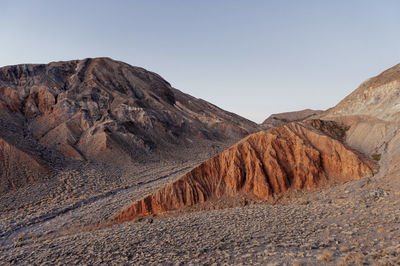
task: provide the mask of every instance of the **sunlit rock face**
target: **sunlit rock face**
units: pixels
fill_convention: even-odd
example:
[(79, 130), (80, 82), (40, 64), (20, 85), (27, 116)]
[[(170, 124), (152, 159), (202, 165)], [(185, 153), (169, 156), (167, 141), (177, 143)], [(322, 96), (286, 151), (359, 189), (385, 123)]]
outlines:
[(332, 138), (313, 128), (295, 123), (290, 124), (250, 135), (229, 149), (201, 164), (174, 182), (137, 202), (114, 216), (115, 221), (120, 222), (155, 214), (160, 214), (187, 206), (191, 206), (210, 200), (238, 195), (246, 195), (268, 201), (274, 194), (282, 194), (291, 189), (296, 190), (313, 190), (331, 181), (337, 183), (357, 179), (367, 175), (372, 175), (376, 167), (369, 159), (342, 144), (338, 139)]

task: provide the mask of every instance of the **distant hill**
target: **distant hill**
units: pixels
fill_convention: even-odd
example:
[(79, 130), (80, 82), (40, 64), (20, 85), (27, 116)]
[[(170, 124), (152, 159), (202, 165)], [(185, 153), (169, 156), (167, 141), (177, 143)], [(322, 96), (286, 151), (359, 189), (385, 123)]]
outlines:
[(297, 122), (302, 121), (306, 119), (311, 119), (316, 117), (324, 111), (318, 110), (305, 109), (305, 110), (289, 112), (279, 113), (270, 115), (265, 121), (259, 125), (264, 129), (268, 129), (273, 127), (278, 126), (284, 125), (291, 122)]

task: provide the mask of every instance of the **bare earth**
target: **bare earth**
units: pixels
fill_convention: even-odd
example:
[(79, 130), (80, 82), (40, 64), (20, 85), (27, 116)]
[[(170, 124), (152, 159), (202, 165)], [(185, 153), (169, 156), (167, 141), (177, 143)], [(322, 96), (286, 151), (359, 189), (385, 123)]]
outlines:
[(1, 244), (0, 261), (13, 264), (31, 264), (51, 263), (76, 264), (81, 263), (96, 264), (100, 263), (123, 264), (165, 263), (169, 264), (206, 263), (275, 263), (282, 265), (286, 263), (302, 263), (320, 265), (322, 261), (335, 266), (338, 262), (392, 264), (399, 263), (400, 247), (400, 180), (397, 176), (376, 177), (350, 182), (334, 188), (301, 194), (294, 201), (273, 205), (262, 203), (228, 209), (187, 213), (182, 215), (141, 219), (109, 227), (93, 228), (93, 223), (103, 221), (124, 206), (159, 188), (197, 163), (188, 162), (173, 166), (154, 165), (131, 174), (115, 172), (110, 169), (100, 169), (90, 166), (82, 166), (83, 175), (74, 170), (66, 171), (46, 184), (47, 192), (39, 185), (20, 190), (7, 201), (7, 197), (1, 199)]

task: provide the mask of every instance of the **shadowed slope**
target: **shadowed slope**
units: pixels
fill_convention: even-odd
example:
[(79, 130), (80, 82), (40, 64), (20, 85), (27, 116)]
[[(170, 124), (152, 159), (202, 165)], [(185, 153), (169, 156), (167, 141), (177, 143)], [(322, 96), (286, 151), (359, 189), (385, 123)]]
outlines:
[(186, 206), (190, 206), (213, 199), (242, 194), (267, 200), (275, 194), (283, 193), (291, 188), (297, 190), (308, 189), (314, 189), (330, 180), (341, 182), (360, 178), (369, 174), (373, 174), (374, 164), (363, 156), (346, 147), (342, 143), (319, 132), (296, 123), (292, 123), (285, 126), (277, 127), (270, 130), (253, 134), (244, 139), (232, 147), (198, 166), (174, 182), (139, 201), (114, 216), (116, 223), (154, 214), (159, 214)]

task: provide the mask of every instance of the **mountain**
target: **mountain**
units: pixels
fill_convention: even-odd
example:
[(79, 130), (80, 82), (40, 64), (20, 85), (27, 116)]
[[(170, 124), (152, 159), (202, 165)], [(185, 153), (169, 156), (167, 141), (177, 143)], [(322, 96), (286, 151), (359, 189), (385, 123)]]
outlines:
[[(0, 67), (0, 119), (4, 125), (2, 134), (8, 135), (13, 142), (20, 143), (20, 150), (29, 149), (52, 166), (55, 160), (59, 162), (71, 160), (100, 162), (124, 168), (139, 163), (157, 160), (183, 160), (200, 153), (209, 152), (216, 145), (230, 145), (248, 134), (259, 130), (258, 125), (237, 115), (223, 110), (203, 100), (192, 97), (174, 88), (159, 75), (141, 68), (107, 58), (96, 58), (43, 64), (30, 64)], [(9, 176), (2, 168), (1, 177)], [(9, 131), (12, 126), (15, 131)]]
[(24, 124), (43, 145), (53, 148), (72, 158), (80, 160), (88, 158), (114, 163), (112, 156), (122, 152), (129, 159), (160, 149), (191, 143), (197, 140), (214, 140), (218, 141), (235, 140), (257, 130), (256, 124), (234, 114), (225, 111), (203, 100), (194, 98), (171, 87), (169, 83), (156, 74), (140, 68), (106, 58), (96, 58), (72, 61), (51, 63), (47, 65), (19, 65), (0, 68), (0, 106), (3, 118), (18, 125)]
[(291, 112), (287, 112), (275, 114), (270, 115), (267, 119), (263, 121), (264, 122), (259, 125), (264, 129), (268, 129), (277, 126), (281, 126), (291, 122), (299, 122), (307, 119), (311, 119), (316, 117), (324, 111), (318, 110), (305, 109), (305, 110)]
[(290, 190), (312, 190), (330, 183), (340, 183), (360, 178), (368, 175), (372, 175), (377, 168), (372, 161), (342, 144), (339, 140), (332, 138), (309, 126), (294, 123), (250, 135), (229, 149), (199, 165), (172, 183), (144, 198), (118, 213), (114, 217), (115, 222), (121, 222), (140, 217), (163, 213), (185, 207), (223, 198), (244, 196), (253, 199), (271, 200), (272, 197), (286, 192)]

